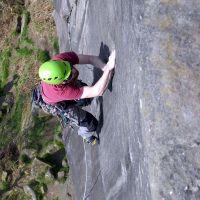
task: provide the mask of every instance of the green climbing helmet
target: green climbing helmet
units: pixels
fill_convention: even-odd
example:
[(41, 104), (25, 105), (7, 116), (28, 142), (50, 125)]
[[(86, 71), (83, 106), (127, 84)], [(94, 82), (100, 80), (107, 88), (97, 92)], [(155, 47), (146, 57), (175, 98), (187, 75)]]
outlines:
[(68, 79), (71, 73), (71, 68), (70, 63), (66, 61), (56, 60), (51, 60), (42, 64), (39, 69), (39, 77), (45, 82), (49, 84), (62, 84), (63, 82), (64, 81)]

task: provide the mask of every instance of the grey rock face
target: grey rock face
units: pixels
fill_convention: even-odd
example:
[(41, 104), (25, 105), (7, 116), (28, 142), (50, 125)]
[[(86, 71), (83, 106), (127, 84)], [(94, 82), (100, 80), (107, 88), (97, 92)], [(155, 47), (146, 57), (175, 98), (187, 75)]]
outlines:
[(43, 162), (36, 158), (35, 157), (32, 163), (31, 171), (31, 175), (34, 177), (36, 177), (40, 174), (47, 171), (50, 166), (50, 165), (44, 162)]
[[(199, 30), (200, 14), (200, 5), (198, 1), (173, 0), (130, 0), (124, 1), (120, 0), (112, 1), (101, 0), (61, 1), (54, 1), (56, 7), (54, 15), (60, 40), (60, 51), (73, 50), (79, 53), (100, 55), (105, 57), (107, 50), (115, 48), (117, 52), (117, 64), (112, 86), (102, 98), (94, 100), (90, 111), (100, 119), (100, 146), (91, 147), (83, 143), (79, 137), (73, 134), (64, 134), (64, 138), (70, 166), (71, 166), (77, 199), (114, 199), (157, 200), (161, 199), (178, 200), (200, 199), (200, 180), (199, 176), (200, 164), (199, 156), (200, 146), (199, 126), (200, 100), (200, 35)], [(80, 66), (80, 78), (89, 84), (98, 79), (97, 72), (90, 66)]]

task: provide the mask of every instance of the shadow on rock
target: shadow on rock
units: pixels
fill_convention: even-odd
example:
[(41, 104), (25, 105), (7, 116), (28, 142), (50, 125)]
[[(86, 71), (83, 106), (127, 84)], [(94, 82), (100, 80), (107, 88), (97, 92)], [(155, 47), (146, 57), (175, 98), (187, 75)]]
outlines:
[(5, 85), (3, 87), (0, 92), (0, 96), (2, 96), (6, 94), (12, 89), (13, 85), (13, 84), (20, 78), (16, 75), (12, 77), (14, 78)]
[[(99, 58), (105, 63), (107, 63), (110, 55), (110, 51), (108, 46), (102, 42), (101, 43), (100, 47)], [(96, 132), (99, 138), (99, 135), (103, 126), (104, 119), (103, 116), (103, 97), (98, 97), (97, 100), (99, 104), (100, 108), (99, 118), (99, 122)], [(102, 71), (100, 69), (96, 68), (94, 68), (93, 73), (93, 77), (94, 77), (93, 81), (93, 85), (100, 79), (102, 75)], [(109, 84), (108, 88), (112, 93), (112, 78)]]
[(57, 177), (57, 173), (59, 172), (62, 167), (62, 162), (65, 156), (65, 149), (63, 148), (51, 154), (50, 153), (46, 153), (43, 157), (38, 157), (39, 160), (50, 165), (51, 166), (53, 167), (50, 170), (54, 176), (55, 177)]

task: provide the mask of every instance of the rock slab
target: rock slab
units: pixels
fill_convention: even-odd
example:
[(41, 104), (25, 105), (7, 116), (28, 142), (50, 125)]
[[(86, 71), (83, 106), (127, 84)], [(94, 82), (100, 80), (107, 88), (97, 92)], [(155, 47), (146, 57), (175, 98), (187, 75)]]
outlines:
[[(129, 0), (125, 1), (119, 0), (96, 0), (92, 1), (86, 0), (54, 0), (55, 10), (54, 15), (60, 42), (60, 51), (72, 50), (79, 53), (105, 56), (108, 51), (115, 48), (117, 52), (116, 70), (112, 85), (103, 97), (94, 100), (90, 111), (101, 121), (100, 138), (100, 145), (93, 147), (86, 145), (76, 134), (64, 134), (64, 139), (70, 166), (72, 170), (72, 177), (76, 193), (76, 199), (137, 200), (181, 200), (200, 199), (200, 161), (199, 157), (200, 147), (199, 125), (200, 121), (200, 34), (199, 30), (200, 12), (200, 3), (195, 0), (188, 1), (184, 0)], [(80, 76), (83, 81), (92, 84), (98, 77), (97, 71), (88, 65), (78, 67), (80, 71)]]

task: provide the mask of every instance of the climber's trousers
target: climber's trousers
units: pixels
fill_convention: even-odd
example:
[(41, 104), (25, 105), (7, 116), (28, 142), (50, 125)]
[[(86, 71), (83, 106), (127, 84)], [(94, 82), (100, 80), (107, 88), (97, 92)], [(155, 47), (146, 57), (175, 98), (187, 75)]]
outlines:
[(82, 136), (83, 138), (87, 138), (93, 135), (93, 132), (97, 129), (98, 123), (97, 119), (90, 113), (77, 106), (71, 105), (73, 106), (69, 106), (65, 103), (67, 102), (66, 100), (64, 104), (64, 102), (57, 104), (57, 108), (61, 109), (62, 110), (61, 119), (67, 121), (64, 123), (69, 124), (73, 127), (73, 126), (77, 126), (78, 128), (78, 135)]

